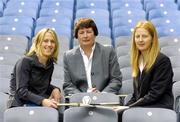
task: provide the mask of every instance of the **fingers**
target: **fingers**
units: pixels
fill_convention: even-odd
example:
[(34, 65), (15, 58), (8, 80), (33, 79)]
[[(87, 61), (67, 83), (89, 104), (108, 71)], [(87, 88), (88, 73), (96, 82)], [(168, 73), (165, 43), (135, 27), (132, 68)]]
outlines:
[(58, 108), (57, 103), (55, 100), (51, 99), (52, 100), (48, 99), (44, 99), (42, 102), (42, 106), (49, 107)]

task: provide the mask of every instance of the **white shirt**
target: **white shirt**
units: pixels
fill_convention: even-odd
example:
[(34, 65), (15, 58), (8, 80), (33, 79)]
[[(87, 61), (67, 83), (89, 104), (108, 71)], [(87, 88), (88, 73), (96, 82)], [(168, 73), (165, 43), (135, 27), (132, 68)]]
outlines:
[(144, 68), (143, 60), (143, 56), (141, 55), (140, 54), (139, 63), (139, 67), (141, 74)]
[[(88, 85), (88, 89), (91, 89), (92, 87), (91, 74), (92, 60), (93, 55), (95, 47), (95, 42), (92, 48), (92, 51), (90, 55), (89, 60), (88, 58), (85, 54), (82, 48), (79, 46), (80, 48), (80, 52), (83, 58), (83, 60), (85, 68), (87, 80)], [(88, 93), (88, 90), (87, 91)]]

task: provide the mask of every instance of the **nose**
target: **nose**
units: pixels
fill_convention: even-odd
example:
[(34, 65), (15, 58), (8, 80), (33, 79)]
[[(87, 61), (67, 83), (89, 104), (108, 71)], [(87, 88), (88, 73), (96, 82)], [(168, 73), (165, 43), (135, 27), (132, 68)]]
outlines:
[(84, 37), (87, 37), (87, 32), (84, 32), (83, 36), (84, 34)]
[(52, 42), (49, 40), (48, 39), (47, 45), (50, 46), (51, 46)]
[(143, 41), (142, 36), (140, 36), (139, 41)]

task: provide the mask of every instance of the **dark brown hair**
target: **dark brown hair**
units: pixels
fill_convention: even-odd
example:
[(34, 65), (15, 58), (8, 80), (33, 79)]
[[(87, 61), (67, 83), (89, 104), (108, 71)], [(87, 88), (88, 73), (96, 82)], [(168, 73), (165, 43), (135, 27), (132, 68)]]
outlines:
[(74, 36), (77, 40), (78, 36), (78, 33), (79, 29), (86, 28), (91, 28), (91, 26), (93, 30), (96, 37), (98, 35), (98, 31), (97, 27), (95, 23), (92, 19), (88, 18), (82, 18), (80, 19), (75, 23)]

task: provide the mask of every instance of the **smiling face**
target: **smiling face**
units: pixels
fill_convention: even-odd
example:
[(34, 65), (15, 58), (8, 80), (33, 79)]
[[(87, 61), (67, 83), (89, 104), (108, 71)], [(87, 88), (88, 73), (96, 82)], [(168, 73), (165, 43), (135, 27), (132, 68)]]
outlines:
[(95, 37), (96, 37), (92, 28), (92, 27), (88, 28), (85, 28), (79, 29), (77, 34), (78, 36), (79, 43), (82, 48), (91, 47), (92, 47), (95, 41)]
[(41, 51), (42, 55), (43, 56), (47, 58), (51, 57), (53, 54), (56, 46), (54, 45), (56, 45), (55, 42), (55, 41), (51, 33), (47, 32), (46, 31), (44, 38), (41, 43), (40, 46)]
[(148, 31), (146, 29), (142, 28), (137, 28), (136, 32), (135, 33), (135, 42), (136, 46), (139, 51), (144, 52), (146, 51), (151, 47), (152, 43), (152, 37)]

